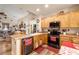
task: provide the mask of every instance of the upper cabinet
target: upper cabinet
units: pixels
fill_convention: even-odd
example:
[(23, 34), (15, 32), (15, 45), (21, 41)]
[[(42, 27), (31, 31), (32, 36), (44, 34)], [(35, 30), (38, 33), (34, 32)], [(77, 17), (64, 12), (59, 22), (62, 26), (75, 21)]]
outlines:
[(68, 14), (63, 14), (65, 15), (60, 15), (58, 18), (60, 22), (60, 26), (61, 25), (60, 27), (67, 27), (71, 26), (69, 25), (70, 21), (68, 17)]
[(43, 19), (41, 24), (42, 28), (45, 27), (49, 28), (47, 27), (49, 27), (49, 23), (56, 20), (56, 21), (60, 21), (61, 25), (60, 27), (62, 28), (63, 27), (79, 27), (79, 12), (77, 11), (78, 12), (72, 11), (74, 12), (69, 12), (62, 15), (57, 15), (59, 16), (55, 15), (51, 17), (49, 17), (45, 19)]
[(72, 13), (71, 12), (69, 16), (70, 20), (70, 27), (79, 27), (79, 12), (73, 12)]
[(42, 19), (41, 22), (41, 27), (44, 28), (48, 28), (49, 26), (49, 22), (52, 21), (48, 18), (49, 19)]
[(42, 25), (41, 23), (42, 28), (45, 27), (49, 28), (47, 27), (49, 27), (49, 23), (53, 21), (60, 21), (61, 25), (60, 27), (68, 27), (69, 26), (69, 22), (68, 15), (61, 15), (59, 16), (54, 16), (50, 18), (44, 19), (42, 21)]
[(45, 26), (45, 20), (43, 19), (41, 19), (41, 27), (44, 28)]

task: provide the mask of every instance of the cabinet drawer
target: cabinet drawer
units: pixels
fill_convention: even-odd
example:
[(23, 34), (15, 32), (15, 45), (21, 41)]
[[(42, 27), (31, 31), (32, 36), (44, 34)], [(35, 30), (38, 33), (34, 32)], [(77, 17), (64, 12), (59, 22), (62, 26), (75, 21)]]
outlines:
[(60, 44), (62, 44), (62, 43), (67, 41), (68, 42), (72, 42), (72, 38), (70, 37), (60, 37)]
[(70, 41), (70, 38), (68, 37), (60, 37), (60, 38), (62, 42), (65, 41)]
[(73, 43), (78, 44), (79, 44), (79, 38), (77, 36), (76, 38), (72, 38)]

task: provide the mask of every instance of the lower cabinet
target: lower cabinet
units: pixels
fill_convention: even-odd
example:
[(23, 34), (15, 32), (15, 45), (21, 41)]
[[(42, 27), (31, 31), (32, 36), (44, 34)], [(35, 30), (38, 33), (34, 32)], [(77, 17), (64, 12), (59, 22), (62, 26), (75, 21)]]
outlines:
[(42, 35), (37, 35), (33, 37), (34, 46), (34, 50), (35, 49), (44, 44), (47, 44), (48, 35), (46, 34), (40, 34)]
[(43, 39), (43, 43), (46, 44), (47, 44), (48, 40), (48, 34), (44, 34)]
[(72, 41), (71, 37), (67, 36), (60, 36), (60, 44), (61, 46), (63, 42), (72, 42)]
[(39, 42), (38, 39), (39, 41), (38, 36), (34, 36), (33, 39), (33, 45), (34, 43), (33, 47), (34, 45), (33, 49), (37, 48), (39, 46)]
[(79, 44), (79, 37), (75, 36), (60, 36), (60, 40), (61, 44), (64, 42), (70, 42), (75, 44)]
[(72, 40), (74, 44), (79, 44), (79, 37), (73, 37)]

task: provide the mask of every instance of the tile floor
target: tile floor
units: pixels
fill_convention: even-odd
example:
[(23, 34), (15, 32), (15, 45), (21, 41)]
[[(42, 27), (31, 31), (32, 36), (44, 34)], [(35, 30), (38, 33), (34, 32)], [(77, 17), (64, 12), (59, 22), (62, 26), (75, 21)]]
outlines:
[(59, 49), (56, 49), (51, 47), (47, 45), (42, 45), (44, 46), (41, 46), (33, 51), (30, 55), (56, 55), (59, 51)]
[[(76, 44), (68, 42), (64, 42), (63, 45), (62, 44), (60, 49), (56, 49), (47, 45), (45, 45), (41, 46), (33, 51), (30, 55), (79, 55), (79, 44)], [(72, 46), (72, 44), (73, 44), (73, 45)]]

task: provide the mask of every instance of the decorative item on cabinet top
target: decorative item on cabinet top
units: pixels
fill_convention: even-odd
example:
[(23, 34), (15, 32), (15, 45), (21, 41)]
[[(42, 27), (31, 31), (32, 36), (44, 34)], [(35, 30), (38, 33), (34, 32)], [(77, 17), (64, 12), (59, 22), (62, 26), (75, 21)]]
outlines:
[(59, 11), (57, 15), (64, 15), (65, 14), (64, 11)]

